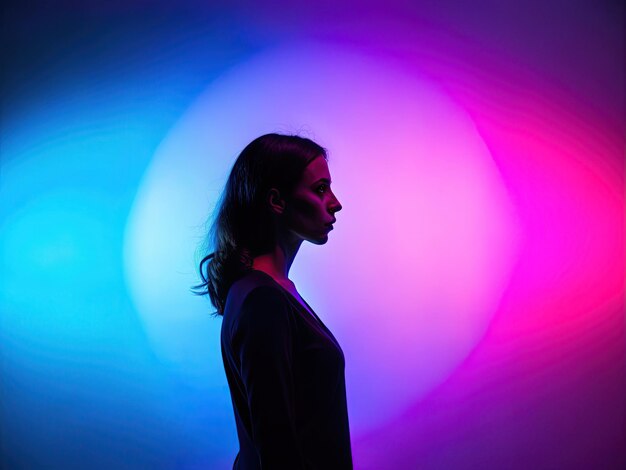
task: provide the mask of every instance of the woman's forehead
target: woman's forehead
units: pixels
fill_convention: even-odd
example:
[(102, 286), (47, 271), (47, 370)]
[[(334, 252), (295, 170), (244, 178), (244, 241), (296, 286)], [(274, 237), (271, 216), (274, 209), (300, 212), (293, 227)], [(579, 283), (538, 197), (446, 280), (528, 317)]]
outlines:
[(330, 179), (330, 174), (326, 159), (322, 157), (316, 158), (308, 164), (303, 173), (302, 180), (305, 184), (312, 183), (322, 178)]

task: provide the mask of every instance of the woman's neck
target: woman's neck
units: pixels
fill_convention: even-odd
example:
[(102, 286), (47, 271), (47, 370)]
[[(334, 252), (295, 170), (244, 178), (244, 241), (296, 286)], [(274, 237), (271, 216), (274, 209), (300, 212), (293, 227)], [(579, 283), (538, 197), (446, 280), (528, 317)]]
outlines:
[(289, 284), (291, 282), (288, 277), (290, 268), (294, 260), (301, 243), (301, 239), (296, 243), (291, 245), (283, 244), (277, 244), (271, 252), (265, 253), (253, 258), (253, 264), (251, 268), (262, 271), (272, 276), (275, 280)]

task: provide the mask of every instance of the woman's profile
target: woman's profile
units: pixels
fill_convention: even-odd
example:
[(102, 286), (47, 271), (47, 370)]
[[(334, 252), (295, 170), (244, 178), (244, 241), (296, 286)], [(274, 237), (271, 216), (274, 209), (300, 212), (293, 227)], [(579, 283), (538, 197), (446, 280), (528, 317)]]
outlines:
[(221, 352), (233, 406), (240, 449), (234, 461), (233, 469), (353, 469), (344, 375), (344, 355), (336, 339), (299, 293), (287, 275), (303, 240), (322, 246), (327, 242), (336, 214), (342, 207), (332, 190), (326, 150), (308, 138), (290, 135), (266, 134), (250, 142), (237, 157), (218, 203), (207, 241), (213, 251), (200, 261), (200, 272), (203, 282), (196, 287), (198, 294), (207, 294), (223, 320), (221, 330)]

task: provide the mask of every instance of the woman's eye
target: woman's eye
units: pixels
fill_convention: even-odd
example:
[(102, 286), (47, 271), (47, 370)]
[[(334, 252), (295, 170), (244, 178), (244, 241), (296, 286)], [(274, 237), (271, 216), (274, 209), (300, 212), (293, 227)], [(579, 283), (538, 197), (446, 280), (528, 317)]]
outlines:
[(325, 191), (320, 191), (323, 189), (327, 187), (328, 186), (324, 184), (322, 185), (321, 185), (317, 188), (318, 192), (323, 192)]

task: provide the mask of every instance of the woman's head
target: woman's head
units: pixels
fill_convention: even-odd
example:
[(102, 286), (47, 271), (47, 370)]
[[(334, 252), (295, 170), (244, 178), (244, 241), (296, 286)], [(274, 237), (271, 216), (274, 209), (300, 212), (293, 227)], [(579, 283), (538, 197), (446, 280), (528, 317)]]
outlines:
[(252, 259), (261, 254), (272, 251), (276, 243), (278, 233), (289, 234), (319, 244), (326, 243), (328, 229), (324, 225), (334, 220), (334, 212), (340, 210), (341, 206), (330, 190), (330, 177), (326, 163), (327, 153), (325, 149), (309, 139), (291, 135), (267, 134), (255, 139), (243, 149), (233, 166), (216, 209), (206, 242), (211, 253), (200, 262), (200, 273), (204, 283), (194, 287), (199, 295), (208, 294), (218, 313), (222, 315), (227, 292), (233, 281), (252, 266)]
[(328, 234), (335, 220), (335, 215), (342, 207), (331, 189), (331, 178), (326, 160), (320, 156), (312, 160), (306, 167), (291, 192), (284, 197), (274, 188), (270, 189), (268, 202), (274, 221), (274, 225), (282, 237), (294, 242), (305, 240), (315, 244), (324, 244), (328, 239)]

